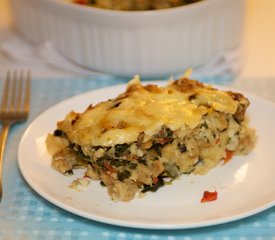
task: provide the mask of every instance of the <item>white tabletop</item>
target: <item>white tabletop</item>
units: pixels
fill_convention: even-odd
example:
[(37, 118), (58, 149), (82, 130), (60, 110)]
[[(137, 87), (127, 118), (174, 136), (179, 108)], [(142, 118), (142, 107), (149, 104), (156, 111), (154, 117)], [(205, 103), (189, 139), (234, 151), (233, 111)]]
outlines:
[[(266, 0), (262, 1), (256, 0), (247, 0), (246, 20), (245, 27), (243, 44), (244, 54), (244, 65), (238, 79), (244, 80), (255, 79), (275, 79), (275, 13), (275, 0)], [(67, 76), (73, 75), (72, 73), (67, 71), (43, 65), (39, 66), (31, 67), (29, 63), (20, 62), (12, 60), (0, 52), (0, 77), (5, 74), (7, 69), (14, 68), (27, 67), (31, 68), (34, 76), (45, 76), (45, 74), (50, 77)], [(15, 35), (16, 31), (13, 29), (12, 18), (9, 7), (9, 0), (0, 0), (0, 49), (2, 44)]]

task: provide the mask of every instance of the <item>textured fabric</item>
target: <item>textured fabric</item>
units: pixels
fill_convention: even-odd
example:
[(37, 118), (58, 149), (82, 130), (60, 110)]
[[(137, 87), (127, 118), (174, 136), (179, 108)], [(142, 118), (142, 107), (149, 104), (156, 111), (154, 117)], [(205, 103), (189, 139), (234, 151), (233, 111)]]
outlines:
[[(34, 45), (25, 39), (19, 36), (15, 36), (15, 37), (6, 42), (2, 47), (2, 51), (7, 55), (13, 59), (19, 60), (23, 62), (31, 63), (34, 68), (36, 64), (41, 65), (51, 65), (60, 69), (68, 70), (75, 73), (85, 75), (90, 75), (103, 76), (110, 77), (110, 75), (102, 73), (97, 72), (89, 69), (84, 68), (70, 61), (63, 56), (55, 50), (50, 41), (44, 42), (37, 45)], [(219, 53), (215, 56), (206, 64), (198, 68), (194, 69), (194, 73), (196, 78), (209, 77), (213, 77), (236, 76), (241, 68), (242, 66), (242, 60), (243, 54), (241, 48), (235, 48)]]

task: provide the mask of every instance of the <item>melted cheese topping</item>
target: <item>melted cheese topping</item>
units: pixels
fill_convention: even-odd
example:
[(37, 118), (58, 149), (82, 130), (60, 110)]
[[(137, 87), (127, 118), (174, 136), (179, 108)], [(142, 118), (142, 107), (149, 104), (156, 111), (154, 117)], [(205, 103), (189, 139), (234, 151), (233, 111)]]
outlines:
[[(130, 82), (127, 91), (123, 94), (114, 99), (101, 103), (79, 115), (77, 119), (71, 127), (70, 131), (66, 131), (70, 140), (80, 145), (105, 146), (112, 146), (117, 144), (130, 143), (136, 141), (140, 133), (143, 132), (150, 137), (158, 132), (164, 124), (173, 131), (181, 128), (184, 129), (187, 127), (193, 129), (198, 125), (203, 115), (214, 110), (234, 114), (237, 109), (237, 103), (231, 98), (229, 94), (210, 88), (203, 88), (197, 87), (185, 92), (178, 89), (171, 84), (165, 87), (143, 87), (137, 79)], [(194, 98), (189, 96), (195, 96)]]

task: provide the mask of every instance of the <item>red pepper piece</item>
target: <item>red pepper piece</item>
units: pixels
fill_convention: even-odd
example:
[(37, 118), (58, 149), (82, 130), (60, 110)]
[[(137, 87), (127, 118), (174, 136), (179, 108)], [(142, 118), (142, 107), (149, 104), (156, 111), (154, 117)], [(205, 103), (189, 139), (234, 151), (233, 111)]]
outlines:
[(204, 191), (203, 198), (202, 196), (201, 203), (203, 203), (217, 200), (218, 195), (217, 191), (212, 192), (208, 191)]
[(106, 169), (111, 173), (117, 172), (116, 171), (112, 166), (105, 162), (103, 164)]
[(223, 165), (230, 161), (233, 157), (234, 153), (233, 151), (226, 150), (226, 157), (225, 155)]
[(158, 182), (158, 177), (153, 177), (153, 184), (157, 184)]

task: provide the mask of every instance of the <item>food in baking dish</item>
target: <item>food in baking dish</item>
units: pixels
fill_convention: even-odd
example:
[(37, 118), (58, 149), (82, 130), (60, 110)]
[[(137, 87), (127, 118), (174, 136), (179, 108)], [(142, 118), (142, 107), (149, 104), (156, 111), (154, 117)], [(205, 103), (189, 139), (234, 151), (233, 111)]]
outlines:
[(183, 174), (205, 174), (211, 169), (221, 163), (226, 162), (234, 155), (241, 155), (248, 154), (253, 148), (255, 144), (255, 131), (248, 127), (248, 122), (245, 114), (250, 101), (240, 93), (219, 90), (194, 80), (183, 77), (174, 81), (169, 82), (167, 86), (162, 87), (152, 84), (142, 85), (137, 75), (128, 85), (126, 91), (115, 98), (90, 106), (82, 113), (71, 112), (61, 121), (57, 122), (57, 127), (53, 134), (49, 134), (46, 142), (48, 149), (52, 156), (52, 167), (63, 174), (73, 174), (73, 169), (81, 167), (86, 169), (85, 176), (95, 180), (99, 180), (106, 187), (111, 198), (115, 200), (128, 201), (134, 198), (140, 193), (155, 191), (160, 187), (178, 178)]
[(202, 0), (69, 0), (71, 1), (78, 4), (85, 5), (102, 8), (108, 9), (119, 10), (132, 10), (130, 11), (137, 10), (152, 10), (169, 8), (182, 6), (188, 4), (200, 1)]

